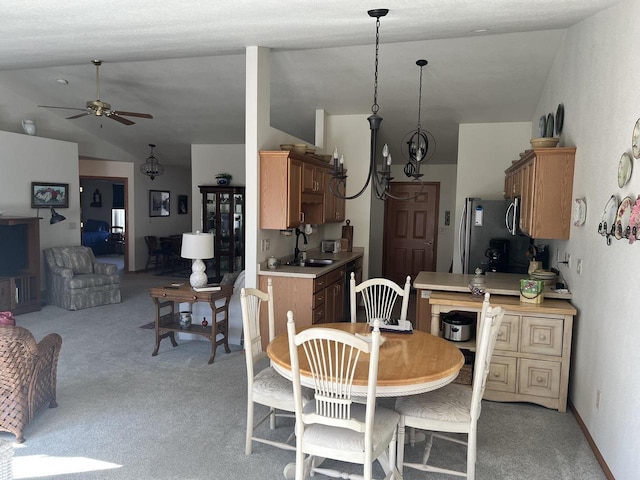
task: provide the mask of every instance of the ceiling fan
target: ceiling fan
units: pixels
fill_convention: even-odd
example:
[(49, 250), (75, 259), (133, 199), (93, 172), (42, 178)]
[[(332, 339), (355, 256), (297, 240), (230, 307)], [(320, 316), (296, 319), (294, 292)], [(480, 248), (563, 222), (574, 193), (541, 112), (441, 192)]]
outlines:
[(79, 108), (54, 106), (38, 105), (40, 107), (73, 110), (79, 110), (83, 112), (66, 118), (67, 119), (74, 119), (82, 117), (86, 115), (105, 116), (126, 125), (132, 125), (136, 123), (124, 117), (126, 116), (152, 119), (154, 117), (150, 114), (144, 113), (129, 112), (112, 110), (110, 104), (100, 100), (99, 68), (102, 63), (102, 60), (92, 60), (92, 64), (96, 66), (96, 82), (97, 100), (86, 101), (86, 108), (83, 109)]

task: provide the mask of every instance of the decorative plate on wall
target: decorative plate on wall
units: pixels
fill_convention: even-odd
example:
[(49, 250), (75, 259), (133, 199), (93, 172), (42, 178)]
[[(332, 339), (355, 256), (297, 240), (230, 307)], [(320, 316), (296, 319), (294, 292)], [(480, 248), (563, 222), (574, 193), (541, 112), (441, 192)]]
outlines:
[(552, 113), (547, 114), (546, 125), (546, 132), (545, 137), (553, 137), (554, 131), (554, 117)]
[(555, 127), (556, 134), (558, 135), (562, 132), (564, 119), (564, 107), (562, 103), (560, 103), (557, 108), (555, 119), (556, 126)]
[(632, 147), (633, 155), (636, 159), (640, 158), (640, 117), (635, 124), (632, 136)]
[(542, 115), (539, 120), (539, 137), (545, 137), (546, 133), (546, 116), (544, 115)]
[(619, 160), (618, 173), (618, 184), (620, 188), (621, 188), (628, 183), (631, 177), (632, 171), (632, 162), (631, 158), (628, 153), (624, 152)]

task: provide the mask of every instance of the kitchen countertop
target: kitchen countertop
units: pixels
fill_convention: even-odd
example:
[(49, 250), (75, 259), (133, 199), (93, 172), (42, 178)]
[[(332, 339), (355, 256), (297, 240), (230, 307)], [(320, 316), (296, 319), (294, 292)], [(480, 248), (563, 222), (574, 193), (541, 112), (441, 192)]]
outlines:
[[(422, 290), (469, 293), (469, 289), (468, 284), (475, 275), (469, 274), (458, 274), (439, 272), (429, 272), (421, 271), (414, 280), (413, 287)], [(486, 283), (486, 291), (492, 294), (518, 296), (520, 295), (520, 279), (527, 278), (527, 274), (517, 274), (488, 272), (484, 276)], [(544, 292), (544, 298), (553, 298), (570, 300), (572, 296), (571, 292), (565, 293), (560, 293), (553, 291), (550, 287), (546, 286)]]
[(325, 253), (321, 252), (320, 249), (307, 250), (307, 259), (330, 259), (335, 261), (330, 265), (319, 267), (305, 267), (289, 265), (281, 265), (275, 269), (268, 269), (266, 261), (259, 264), (258, 275), (267, 276), (279, 276), (305, 278), (317, 278), (358, 258), (363, 256), (364, 252), (364, 247), (353, 247), (353, 252)]

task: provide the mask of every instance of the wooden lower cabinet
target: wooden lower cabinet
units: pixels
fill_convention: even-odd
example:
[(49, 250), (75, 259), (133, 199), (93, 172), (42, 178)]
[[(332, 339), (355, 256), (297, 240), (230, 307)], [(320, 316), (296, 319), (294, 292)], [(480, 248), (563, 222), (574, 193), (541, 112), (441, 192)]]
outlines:
[[(541, 305), (520, 303), (518, 297), (492, 295), (490, 304), (502, 306), (506, 311), (497, 339), (491, 362), (483, 399), (498, 401), (513, 401), (534, 403), (565, 412), (567, 401), (573, 318), (576, 313), (575, 308), (566, 300), (546, 299)], [(432, 332), (439, 332), (440, 314), (456, 310), (476, 313), (479, 318), (482, 303), (472, 299), (468, 294), (432, 292), (429, 300), (432, 316), (431, 326)], [(460, 344), (461, 348), (475, 349), (475, 341)]]
[[(274, 298), (275, 332), (276, 336), (286, 332), (287, 312), (292, 310), (297, 330), (314, 324), (339, 322), (343, 321), (344, 311), (344, 267), (339, 267), (317, 278), (308, 278), (259, 275), (259, 289), (266, 292), (268, 278), (272, 279)], [(263, 326), (267, 325), (267, 313), (265, 308), (261, 310), (261, 330), (263, 349), (268, 343), (268, 330)]]

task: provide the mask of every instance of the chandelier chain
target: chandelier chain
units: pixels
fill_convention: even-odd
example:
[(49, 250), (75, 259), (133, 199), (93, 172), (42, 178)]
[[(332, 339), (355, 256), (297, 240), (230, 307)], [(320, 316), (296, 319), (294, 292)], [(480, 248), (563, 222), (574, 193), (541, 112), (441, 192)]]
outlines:
[(379, 110), (379, 107), (377, 99), (378, 93), (378, 74), (379, 52), (379, 32), (380, 20), (379, 16), (376, 20), (376, 29), (375, 52), (375, 62), (374, 85), (374, 102), (371, 108), (372, 113), (376, 114)]

